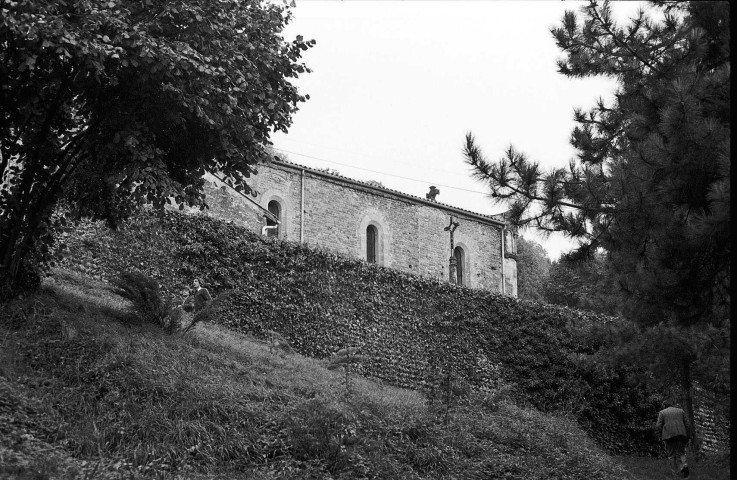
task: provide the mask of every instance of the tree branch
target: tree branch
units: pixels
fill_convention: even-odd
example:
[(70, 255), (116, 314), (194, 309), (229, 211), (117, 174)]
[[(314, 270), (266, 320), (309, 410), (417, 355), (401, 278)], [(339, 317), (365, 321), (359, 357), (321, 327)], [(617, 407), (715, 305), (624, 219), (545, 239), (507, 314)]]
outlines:
[(660, 74), (659, 70), (653, 65), (645, 59), (641, 57), (637, 52), (630, 47), (628, 43), (624, 43), (617, 37), (616, 33), (612, 32), (610, 28), (603, 21), (598, 11), (595, 7), (590, 7), (589, 10), (594, 18), (601, 24), (604, 29), (611, 37), (615, 43), (624, 48), (632, 54), (632, 56), (638, 60), (649, 68), (654, 72)]

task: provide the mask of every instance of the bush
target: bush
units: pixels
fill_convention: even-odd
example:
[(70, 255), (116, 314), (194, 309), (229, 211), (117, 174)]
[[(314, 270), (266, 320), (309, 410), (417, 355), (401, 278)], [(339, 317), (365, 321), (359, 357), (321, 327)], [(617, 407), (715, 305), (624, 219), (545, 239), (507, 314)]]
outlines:
[(158, 283), (154, 280), (139, 272), (131, 272), (127, 271), (112, 279), (113, 292), (128, 300), (132, 303), (130, 310), (134, 317), (145, 323), (151, 323), (161, 327), (170, 332), (176, 329), (181, 318), (181, 310), (175, 307), (174, 302), (163, 298)]

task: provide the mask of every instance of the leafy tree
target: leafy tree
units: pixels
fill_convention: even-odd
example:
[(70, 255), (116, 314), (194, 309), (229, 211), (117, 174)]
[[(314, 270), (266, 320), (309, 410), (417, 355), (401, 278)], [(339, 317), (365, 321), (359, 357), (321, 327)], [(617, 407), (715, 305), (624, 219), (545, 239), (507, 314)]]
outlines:
[(574, 308), (593, 311), (613, 316), (618, 315), (619, 309), (618, 296), (614, 293), (616, 289), (612, 284), (612, 278), (608, 271), (608, 264), (606, 255), (600, 252), (596, 252), (585, 262), (573, 260), (564, 255), (550, 266), (548, 275), (542, 282), (542, 295), (546, 303), (568, 306)]
[(545, 282), (549, 273), (551, 263), (544, 248), (537, 242), (519, 237), (517, 244), (517, 266), (518, 298), (539, 301), (544, 301), (543, 291)]
[(106, 2), (83, 0), (52, 2), (26, 0), (0, 3), (0, 199), (0, 276), (5, 297), (20, 287), (25, 273), (33, 273), (47, 257), (54, 232), (64, 225), (64, 216), (51, 217), (55, 205), (65, 199), (74, 214), (105, 218), (113, 226), (134, 207), (148, 202), (160, 209), (171, 199), (181, 206), (203, 205), (202, 176), (207, 170), (222, 172), (240, 190), (249, 193), (247, 180), (269, 141), (270, 131), (287, 129), (298, 104), (309, 97), (300, 95), (289, 79), (309, 70), (299, 61), (302, 51), (315, 44), (300, 37), (289, 43), (280, 34), (291, 16), (287, 7), (274, 2), (182, 0), (167, 2), (121, 0)]
[[(727, 2), (654, 2), (647, 11), (642, 10), (623, 27), (613, 21), (609, 2), (590, 1), (580, 16), (567, 11), (560, 26), (550, 30), (565, 56), (558, 61), (559, 72), (569, 77), (606, 76), (619, 82), (614, 101), (607, 103), (600, 99), (591, 111), (574, 110), (576, 125), (570, 140), (579, 153), (568, 167), (543, 172), (538, 164), (510, 146), (502, 160), (492, 163), (485, 160), (471, 133), (466, 135), (465, 158), (474, 169), (476, 177), (488, 183), (493, 197), (510, 203), (510, 216), (516, 224), (564, 232), (582, 243), (574, 257), (588, 259), (599, 249), (605, 250), (608, 266), (623, 301), (623, 312), (654, 334), (680, 332), (678, 341), (691, 346), (670, 365), (679, 372), (680, 384), (691, 413), (691, 373), (701, 351), (693, 341), (695, 328), (728, 331), (731, 246), (729, 229), (730, 169), (730, 115), (729, 6)], [(640, 349), (641, 354), (656, 355), (654, 350)]]

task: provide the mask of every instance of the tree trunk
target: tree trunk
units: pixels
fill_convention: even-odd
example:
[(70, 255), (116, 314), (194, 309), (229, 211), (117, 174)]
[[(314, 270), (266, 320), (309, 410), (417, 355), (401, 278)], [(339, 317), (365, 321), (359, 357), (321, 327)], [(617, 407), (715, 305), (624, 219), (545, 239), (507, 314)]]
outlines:
[(25, 209), (21, 210), (17, 207), (11, 221), (6, 221), (9, 227), (0, 242), (0, 299), (6, 299), (14, 297), (19, 291), (22, 281), (24, 262), (32, 250), (34, 239), (43, 221), (49, 218), (48, 210), (51, 208), (48, 202), (42, 203), (35, 199), (30, 199)]
[(14, 249), (12, 245), (5, 246), (3, 256), (7, 263), (0, 265), (0, 278), (2, 278), (2, 285), (0, 285), (0, 300), (5, 300), (13, 297), (17, 293), (21, 272), (22, 261), (25, 254), (23, 247), (26, 243), (21, 241), (21, 245), (17, 245)]

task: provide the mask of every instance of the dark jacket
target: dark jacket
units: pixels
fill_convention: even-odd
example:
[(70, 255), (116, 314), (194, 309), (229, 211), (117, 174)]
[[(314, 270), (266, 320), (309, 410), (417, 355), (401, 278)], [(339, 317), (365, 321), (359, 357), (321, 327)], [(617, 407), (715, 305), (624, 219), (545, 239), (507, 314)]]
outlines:
[(689, 435), (689, 423), (684, 410), (671, 406), (659, 412), (656, 428), (661, 432), (661, 440), (665, 440), (680, 435), (688, 437)]

